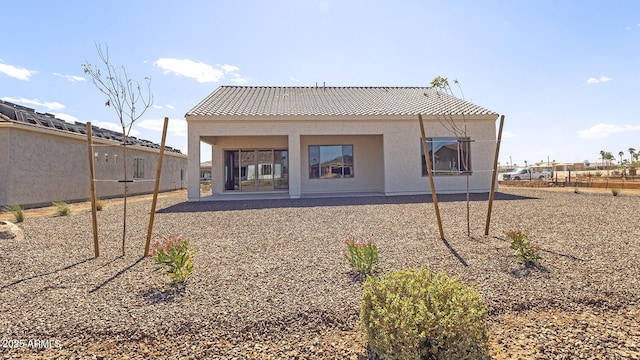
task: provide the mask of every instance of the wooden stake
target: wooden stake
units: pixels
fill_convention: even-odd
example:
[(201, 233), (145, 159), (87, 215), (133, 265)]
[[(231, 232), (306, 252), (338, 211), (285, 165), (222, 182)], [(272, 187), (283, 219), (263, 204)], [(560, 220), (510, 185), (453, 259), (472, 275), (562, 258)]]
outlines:
[(94, 241), (94, 252), (96, 258), (100, 256), (99, 245), (98, 233), (97, 216), (96, 194), (95, 183), (94, 153), (92, 139), (92, 129), (91, 122), (86, 122), (86, 129), (88, 145), (89, 174), (90, 180), (90, 189), (92, 208), (92, 222)]
[(425, 156), (428, 175), (431, 189), (432, 197), (435, 209), (439, 230), (441, 240), (445, 239), (439, 208), (435, 186), (433, 178), (433, 174), (431, 165), (431, 161), (429, 156), (424, 127), (422, 116), (421, 114), (418, 114), (421, 132), (422, 142)]
[(168, 125), (169, 118), (165, 116), (159, 157), (155, 181), (154, 193), (153, 197), (147, 236), (144, 254), (145, 257), (149, 256), (150, 244), (151, 239), (152, 235), (153, 226), (156, 209), (157, 200), (159, 189), (162, 167), (165, 145), (166, 136)]
[(493, 171), (490, 189), (488, 209), (485, 228), (485, 236), (489, 235), (490, 222), (492, 210), (492, 206), (494, 195), (494, 191), (497, 175), (497, 161), (498, 163), (500, 145), (504, 121), (504, 115), (502, 115), (500, 121), (497, 143), (496, 144), (496, 149), (494, 158)]

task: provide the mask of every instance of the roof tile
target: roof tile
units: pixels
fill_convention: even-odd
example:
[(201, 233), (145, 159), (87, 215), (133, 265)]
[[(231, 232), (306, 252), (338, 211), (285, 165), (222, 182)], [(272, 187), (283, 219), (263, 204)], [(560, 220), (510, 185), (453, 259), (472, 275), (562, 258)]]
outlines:
[(378, 115), (438, 115), (444, 113), (458, 115), (497, 115), (497, 113), (464, 100), (451, 96), (428, 87), (279, 87), (257, 86), (221, 86), (190, 110), (187, 115), (247, 116), (262, 115), (298, 116), (347, 115), (365, 116)]

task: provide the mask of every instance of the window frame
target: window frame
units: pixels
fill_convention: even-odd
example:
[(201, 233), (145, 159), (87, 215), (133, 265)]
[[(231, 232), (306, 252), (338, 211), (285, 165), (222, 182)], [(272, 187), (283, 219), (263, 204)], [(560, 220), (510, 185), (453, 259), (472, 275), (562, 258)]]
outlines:
[[(470, 143), (473, 142), (470, 137), (431, 137), (426, 138), (428, 153), (432, 153), (430, 158), (431, 162), (432, 172), (434, 176), (456, 176), (469, 174), (473, 173), (471, 148)], [(440, 150), (446, 146), (449, 146), (454, 143), (456, 144), (456, 158), (453, 167), (450, 159), (449, 170), (441, 169), (438, 167), (447, 166), (446, 163), (439, 166), (435, 156)], [(420, 151), (422, 176), (428, 176), (428, 172), (426, 165), (425, 151), (424, 151), (422, 139), (420, 139)], [(443, 145), (433, 154), (431, 149), (433, 148), (433, 143), (443, 143)], [(466, 154), (467, 161), (466, 167), (462, 160)]]
[(135, 157), (134, 160), (133, 178), (136, 179), (140, 179), (144, 178), (144, 159), (139, 157)]
[[(354, 148), (353, 144), (324, 144), (322, 145), (308, 145), (308, 175), (309, 179), (351, 179), (355, 178), (354, 163)], [(325, 148), (324, 155), (326, 158), (328, 152), (332, 150), (328, 148), (336, 148), (340, 146), (339, 154), (330, 159), (323, 159), (323, 148)], [(345, 161), (345, 157), (350, 157), (350, 161)], [(338, 164), (335, 160), (340, 159)], [(339, 172), (335, 171), (339, 168)], [(334, 149), (333, 152), (338, 150)]]

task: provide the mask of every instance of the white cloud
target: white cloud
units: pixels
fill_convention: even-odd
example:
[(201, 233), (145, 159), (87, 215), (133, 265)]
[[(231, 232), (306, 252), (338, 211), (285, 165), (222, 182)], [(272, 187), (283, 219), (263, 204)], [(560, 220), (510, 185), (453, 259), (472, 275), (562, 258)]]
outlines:
[[(170, 119), (168, 126), (168, 132), (178, 136), (187, 136), (187, 124), (185, 120), (179, 119)], [(164, 119), (147, 119), (134, 123), (138, 126), (145, 129), (161, 132), (163, 128)]]
[(295, 82), (300, 82), (300, 79), (298, 79), (292, 76), (293, 77), (288, 78), (292, 81)]
[(81, 121), (77, 118), (71, 115), (64, 113), (53, 113), (53, 114), (56, 118), (61, 119), (67, 122), (73, 123), (77, 122), (79, 122)]
[(175, 109), (175, 107), (173, 105), (169, 104), (162, 106), (164, 105), (159, 105), (155, 104), (151, 106), (155, 109), (165, 109), (163, 108), (171, 109)]
[(15, 98), (9, 97), (3, 97), (0, 99), (10, 102), (33, 106), (44, 107), (50, 110), (61, 110), (65, 108), (64, 105), (57, 102), (43, 102), (38, 99)]
[(238, 75), (239, 67), (226, 64), (217, 64), (215, 67), (202, 62), (197, 62), (187, 59), (164, 58), (160, 58), (153, 63), (158, 67), (162, 69), (164, 74), (168, 74), (172, 73), (176, 75), (191, 78), (201, 83), (218, 82), (225, 78), (225, 73), (231, 76), (230, 81), (239, 84), (247, 83), (248, 80)]
[(587, 80), (587, 84), (595, 84), (607, 82), (612, 80), (613, 79), (605, 76), (600, 76), (602, 77), (596, 78), (592, 77)]
[(587, 129), (578, 131), (578, 137), (585, 139), (598, 139), (605, 138), (613, 134), (623, 132), (636, 131), (640, 131), (640, 125), (625, 125), (605, 124), (601, 123), (593, 126)]
[(240, 69), (236, 66), (228, 65), (229, 64), (224, 64), (222, 65), (218, 64), (216, 65), (227, 73), (234, 72), (238, 71)]
[(58, 73), (53, 73), (54, 76), (57, 76), (66, 79), (71, 82), (86, 81), (86, 80), (84, 77), (71, 75), (66, 75)]
[(164, 70), (164, 74), (172, 73), (176, 75), (192, 78), (201, 83), (217, 82), (224, 77), (224, 72), (209, 65), (202, 62), (196, 62), (186, 59), (164, 58), (159, 58), (155, 63), (155, 65)]
[(517, 136), (513, 133), (509, 131), (503, 131), (502, 134), (502, 138), (513, 138)]
[(34, 70), (29, 70), (25, 68), (19, 68), (11, 65), (0, 63), (0, 73), (4, 73), (6, 75), (22, 80), (28, 81), (31, 76), (38, 72)]
[(248, 81), (247, 79), (242, 77), (238, 74), (233, 74), (233, 78), (230, 80), (233, 82), (240, 85), (245, 83)]

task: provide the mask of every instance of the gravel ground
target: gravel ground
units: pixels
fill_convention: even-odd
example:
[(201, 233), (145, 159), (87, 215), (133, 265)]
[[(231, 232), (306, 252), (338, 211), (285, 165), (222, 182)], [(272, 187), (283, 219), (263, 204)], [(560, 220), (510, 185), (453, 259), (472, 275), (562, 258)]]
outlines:
[[(502, 188), (493, 206), (491, 236), (483, 236), (487, 204), (480, 196), (471, 203), (471, 238), (466, 232), (466, 205), (460, 196), (439, 196), (446, 241), (440, 239), (430, 196), (184, 203), (184, 196), (160, 198), (153, 238), (179, 233), (190, 239), (195, 255), (195, 273), (186, 287), (172, 286), (162, 274), (155, 273), (151, 258), (142, 258), (151, 201), (130, 202), (126, 256), (120, 257), (122, 206), (114, 203), (98, 214), (102, 256), (94, 260), (90, 211), (78, 211), (67, 217), (29, 217), (20, 226), (25, 230), (25, 241), (0, 241), (0, 311), (1, 355), (5, 358), (110, 358), (319, 359), (372, 359), (357, 323), (362, 284), (353, 277), (342, 255), (345, 236), (373, 238), (379, 246), (381, 271), (426, 265), (475, 284), (490, 306), (492, 356), (497, 359), (520, 358), (553, 359), (591, 358), (596, 359), (640, 358), (640, 237), (639, 196), (564, 192)], [(515, 260), (504, 233), (512, 229), (524, 230), (542, 249), (540, 267), (526, 267)]]

